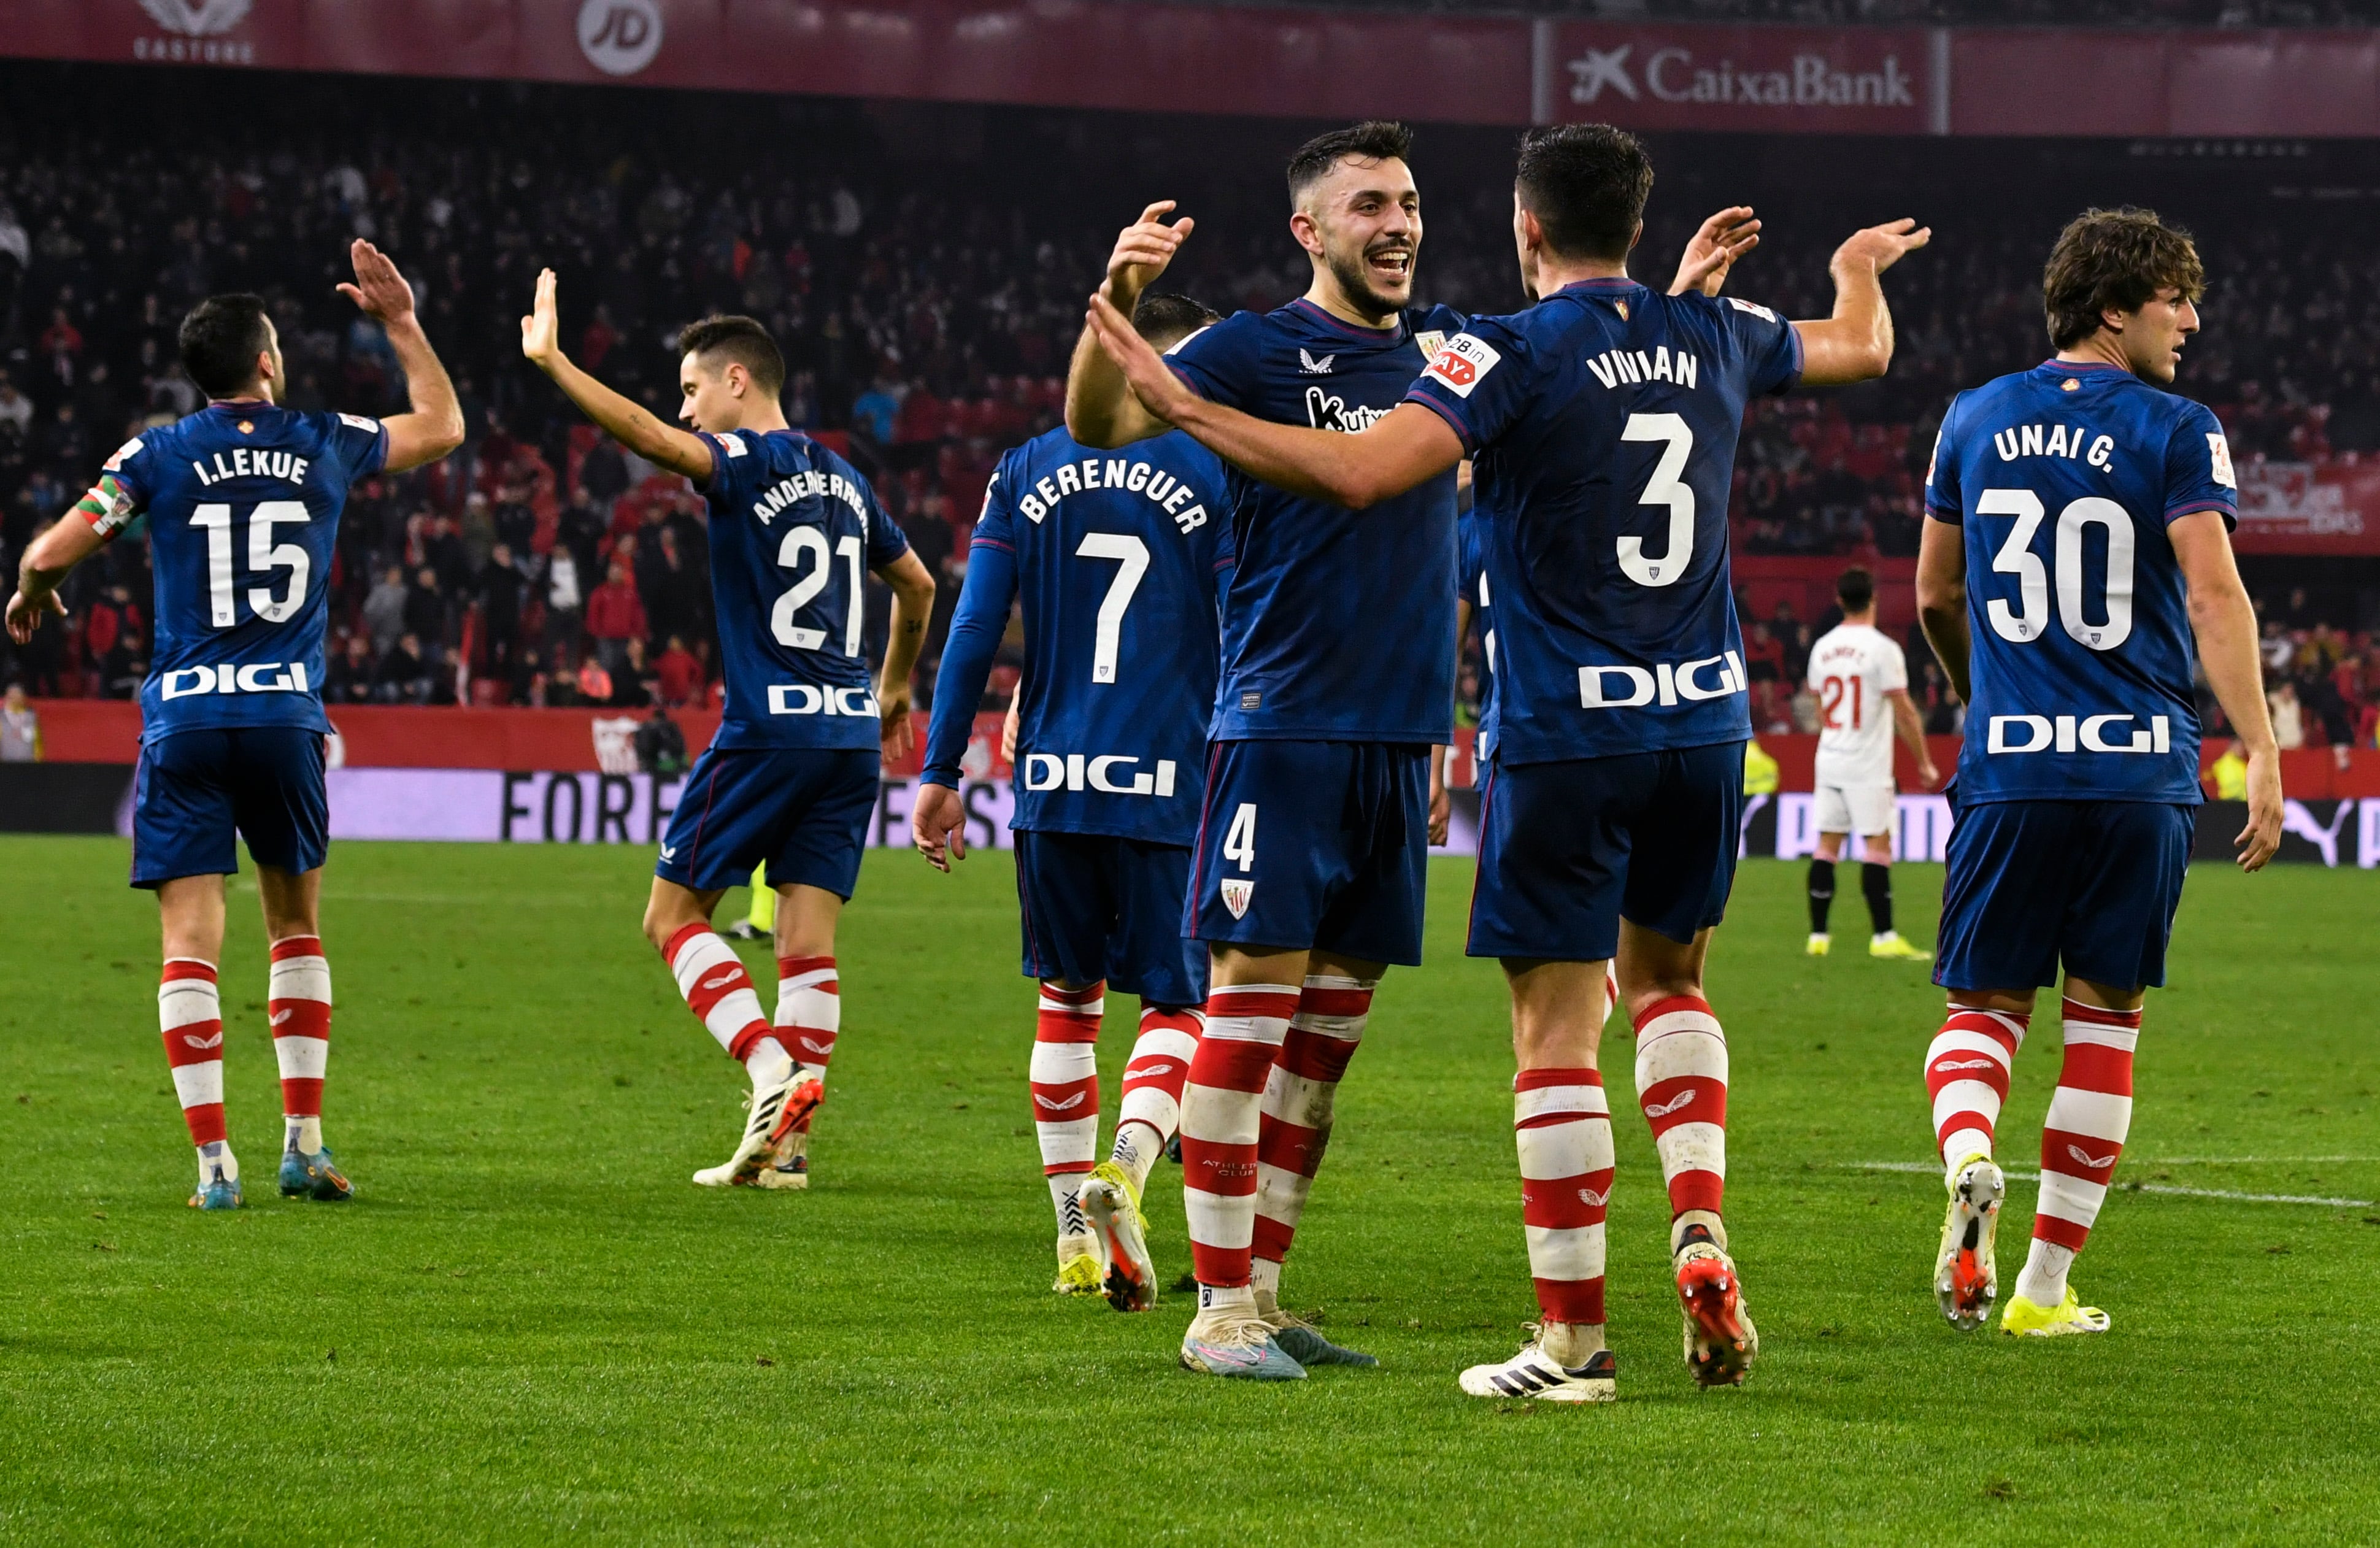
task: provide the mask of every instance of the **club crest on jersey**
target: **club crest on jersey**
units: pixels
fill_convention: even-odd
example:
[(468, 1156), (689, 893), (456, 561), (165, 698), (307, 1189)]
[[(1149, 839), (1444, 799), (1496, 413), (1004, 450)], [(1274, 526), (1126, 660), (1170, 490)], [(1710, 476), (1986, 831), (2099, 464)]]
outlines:
[(1234, 919), (1244, 918), (1251, 901), (1254, 884), (1253, 879), (1226, 877), (1220, 881), (1220, 896), (1225, 907)]
[(1447, 335), (1441, 330), (1423, 330), (1415, 333), (1414, 337), (1420, 353), (1426, 360), (1435, 355), (1442, 348)]
[(1299, 350), (1301, 369), (1304, 373), (1317, 375), (1326, 375), (1331, 372), (1336, 358), (1335, 353), (1318, 358), (1302, 347)]
[(1500, 361), (1500, 353), (1484, 341), (1469, 334), (1455, 335), (1431, 360), (1423, 375), (1435, 378), (1458, 396), (1467, 399), (1483, 377)]
[(1618, 314), (1622, 321), (1629, 320), (1630, 312), (1628, 303), (1624, 298), (1615, 298), (1612, 303)]

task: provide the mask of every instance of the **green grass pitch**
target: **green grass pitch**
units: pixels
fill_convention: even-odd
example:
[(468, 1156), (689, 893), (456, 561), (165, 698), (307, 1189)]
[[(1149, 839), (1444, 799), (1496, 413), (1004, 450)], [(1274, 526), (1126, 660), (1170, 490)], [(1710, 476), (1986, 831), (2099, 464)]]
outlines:
[[(2372, 875), (2199, 867), (2183, 908), (2172, 989), (2151, 998), (2122, 1188), (2112, 1199), (2075, 1279), (2116, 1321), (2107, 1337), (2039, 1345), (1951, 1332), (1925, 1287), (1942, 1197), (1934, 1176), (1859, 1167), (1928, 1159), (1921, 1055), (1940, 1012), (1921, 968), (1867, 960), (1857, 897), (1838, 902), (1843, 955), (1805, 960), (1799, 867), (1748, 863), (1710, 977), (1733, 1050), (1730, 1221), (1765, 1350), (1746, 1389), (1693, 1389), (1663, 1270), (1664, 1196), (1645, 1127), (1621, 1115), (1609, 1273), (1622, 1401), (1589, 1410), (1461, 1397), (1454, 1371), (1512, 1351), (1531, 1311), (1509, 1125), (1509, 1042), (1498, 969), (1460, 956), (1468, 865), (1437, 863), (1427, 969), (1391, 973), (1342, 1096), (1337, 1135), (1287, 1274), (1286, 1298), (1384, 1363), (1278, 1388), (1196, 1380), (1172, 1365), (1188, 1296), (1135, 1319), (1050, 1296), (1051, 1225), (1024, 1091), (1033, 999), (1016, 970), (1010, 862), (981, 853), (947, 879), (906, 853), (872, 855), (842, 942), (845, 1022), (808, 1195), (706, 1192), (686, 1178), (731, 1148), (743, 1089), (637, 933), (649, 856), (623, 848), (341, 845), (331, 861), (323, 920), (338, 996), (326, 1130), (359, 1188), (347, 1207), (280, 1201), (271, 1186), (279, 1127), (253, 892), (237, 893), (224, 973), (231, 1125), (252, 1203), (231, 1217), (185, 1210), (192, 1166), (154, 1029), (155, 922), (112, 840), (10, 838), (0, 1053), (0, 1542), (595, 1541), (630, 1542), (2038, 1542), (2364, 1541), (2380, 1538), (2378, 1207), (2204, 1198), (2209, 1191), (2380, 1199)], [(2021, 1058), (2003, 1153), (2027, 1172), (2057, 1064), (2054, 1018)], [(1176, 1168), (1160, 1164), (1148, 1202), (1164, 1281), (1186, 1268)], [(1905, 932), (1929, 939), (1939, 869), (1899, 872)], [(1110, 1115), (1135, 1006), (1119, 995), (1101, 1050)], [(2017, 1185), (2002, 1239), (2021, 1255), (2034, 1189)], [(1624, 1092), (1631, 1045), (1615, 1036), (1603, 1063)]]

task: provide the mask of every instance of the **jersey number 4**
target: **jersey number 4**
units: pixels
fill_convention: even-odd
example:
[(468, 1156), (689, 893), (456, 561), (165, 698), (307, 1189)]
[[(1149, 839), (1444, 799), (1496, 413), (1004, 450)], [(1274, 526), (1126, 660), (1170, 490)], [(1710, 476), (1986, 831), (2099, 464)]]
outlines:
[[(2057, 601), (2061, 625), (2071, 638), (2095, 652), (2113, 650), (2126, 641), (2132, 628), (2135, 533), (2131, 518), (2123, 506), (2106, 497), (2085, 496), (2067, 505), (2058, 517), (2054, 547)], [(1994, 572), (2016, 576), (2020, 610), (2011, 609), (2007, 599), (1992, 598), (1985, 611), (1995, 634), (2020, 644), (2041, 638), (2047, 628), (2051, 575), (2042, 559), (2031, 551), (2032, 541), (2046, 519), (2046, 507), (2037, 494), (2022, 488), (1982, 491), (1976, 505), (1977, 515), (2013, 517), (2015, 525), (1991, 562)], [(2084, 596), (2083, 530), (2095, 523), (2107, 530), (2103, 623), (2088, 622)]]
[[(795, 650), (818, 651), (826, 644), (827, 629), (796, 625), (795, 616), (828, 588), (832, 568), (827, 534), (816, 527), (795, 527), (786, 531), (776, 560), (780, 567), (799, 573), (807, 562), (810, 570), (777, 599), (771, 612), (771, 632), (779, 643)], [(861, 541), (856, 534), (846, 534), (833, 544), (833, 555), (845, 560), (850, 580), (844, 631), (844, 648), (846, 657), (859, 654), (863, 610)]]
[[(248, 569), (251, 577), (268, 583), (247, 589), (247, 602), (256, 616), (276, 625), (293, 616), (303, 603), (311, 565), (307, 551), (296, 543), (274, 543), (272, 530), (278, 524), (306, 524), (311, 517), (302, 501), (287, 500), (259, 503), (248, 517)], [(233, 506), (221, 502), (196, 506), (190, 525), (206, 532), (208, 585), (212, 628), (229, 628), (237, 623)], [(277, 597), (271, 583), (273, 571), (283, 568), (290, 571), (286, 591)]]

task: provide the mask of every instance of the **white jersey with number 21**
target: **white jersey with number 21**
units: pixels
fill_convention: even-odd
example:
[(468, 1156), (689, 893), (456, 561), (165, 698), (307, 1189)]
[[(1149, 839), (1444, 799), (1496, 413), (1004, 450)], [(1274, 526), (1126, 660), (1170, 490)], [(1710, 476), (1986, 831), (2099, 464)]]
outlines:
[(1907, 689), (1905, 654), (1898, 644), (1873, 626), (1843, 624), (1818, 640), (1809, 658), (1808, 687), (1818, 699), (1822, 724), (1816, 763), (1817, 784), (1847, 786), (1891, 782), (1893, 724), (1885, 693)]

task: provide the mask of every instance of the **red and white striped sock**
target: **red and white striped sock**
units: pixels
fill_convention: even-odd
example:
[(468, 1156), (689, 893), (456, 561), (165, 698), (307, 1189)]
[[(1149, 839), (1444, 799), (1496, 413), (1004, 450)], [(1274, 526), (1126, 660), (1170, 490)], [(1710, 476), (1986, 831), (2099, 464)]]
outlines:
[(1104, 1008), (1104, 981), (1072, 990), (1046, 980), (1042, 983), (1028, 1078), (1037, 1134), (1061, 1237), (1084, 1236), (1089, 1232), (1075, 1195), (1082, 1182), (1094, 1168), (1099, 1101), (1095, 1046)]
[(1206, 1025), (1194, 1055), (1180, 1106), (1185, 1215), (1201, 1307), (1255, 1307), (1251, 1265), (1257, 1188), (1257, 1144), (1264, 1091), (1298, 1006), (1299, 991), (1291, 985), (1247, 984), (1215, 988), (1207, 1001)]
[(1937, 1149), (1949, 1176), (1973, 1155), (1993, 1155), (1996, 1124), (2009, 1090), (2013, 1059), (2021, 1047), (2029, 1023), (2026, 1016), (1952, 1005), (1945, 1023), (1927, 1050), (1925, 1077), (1937, 1137)]
[(2143, 1013), (2101, 1009), (2067, 997), (2062, 1007), (2064, 1051), (2059, 1079), (2045, 1119), (2039, 1196), (2029, 1257), (2018, 1283), (2017, 1293), (2038, 1305), (2055, 1308), (2065, 1297), (2068, 1269), (2086, 1243), (2127, 1137), (2132, 1104), (2132, 1065)]
[(1196, 1008), (1144, 1005), (1133, 1053), (1123, 1071), (1118, 1121), (1109, 1159), (1124, 1171), (1135, 1190), (1144, 1189), (1148, 1171), (1180, 1126), (1180, 1103), (1203, 1026), (1203, 1014)]
[(1724, 1032), (1707, 1003), (1697, 996), (1678, 996), (1656, 1002), (1633, 1018), (1638, 1042), (1634, 1069), (1639, 1103), (1651, 1127), (1673, 1210), (1672, 1249), (1692, 1224), (1706, 1225), (1724, 1248), (1725, 1238), (1720, 1220), (1726, 1167), (1725, 1130), (1729, 1062)]
[(224, 1101), (223, 1030), (216, 967), (200, 959), (176, 957), (164, 961), (158, 998), (161, 1033), (177, 1096), (197, 1154), (201, 1187), (212, 1180), (218, 1170), (226, 1180), (237, 1180), (237, 1164), (227, 1145)]
[(1533, 1280), (1541, 1311), (1547, 1322), (1597, 1326), (1605, 1323), (1606, 1215), (1615, 1165), (1614, 1144), (1607, 1100), (1599, 1073), (1591, 1067), (1548, 1067), (1521, 1071), (1514, 1083), (1514, 1126), (1522, 1183), (1524, 1229)]
[(1377, 982), (1334, 975), (1308, 974), (1264, 1092), (1257, 1146), (1257, 1202), (1253, 1241), (1253, 1284), (1259, 1297), (1277, 1292), (1281, 1272), (1327, 1146), (1333, 1119), (1336, 1091), (1363, 1035)]
[(322, 1150), (321, 1115), (333, 1010), (331, 976), (319, 936), (302, 934), (275, 941), (271, 947), (268, 1013), (279, 1072), (285, 1125), (285, 1150), (312, 1155)]
[(791, 1073), (792, 1057), (775, 1037), (773, 1026), (762, 1011), (757, 992), (740, 959), (723, 939), (704, 923), (686, 924), (670, 938), (662, 952), (689, 1007), (730, 1056), (744, 1064), (757, 1088), (781, 1083)]
[[(841, 1005), (835, 957), (778, 957), (779, 981), (774, 1019), (777, 1040), (798, 1064), (815, 1070), (822, 1082), (839, 1036)], [(815, 1106), (795, 1125), (795, 1133), (808, 1135), (816, 1114)]]

